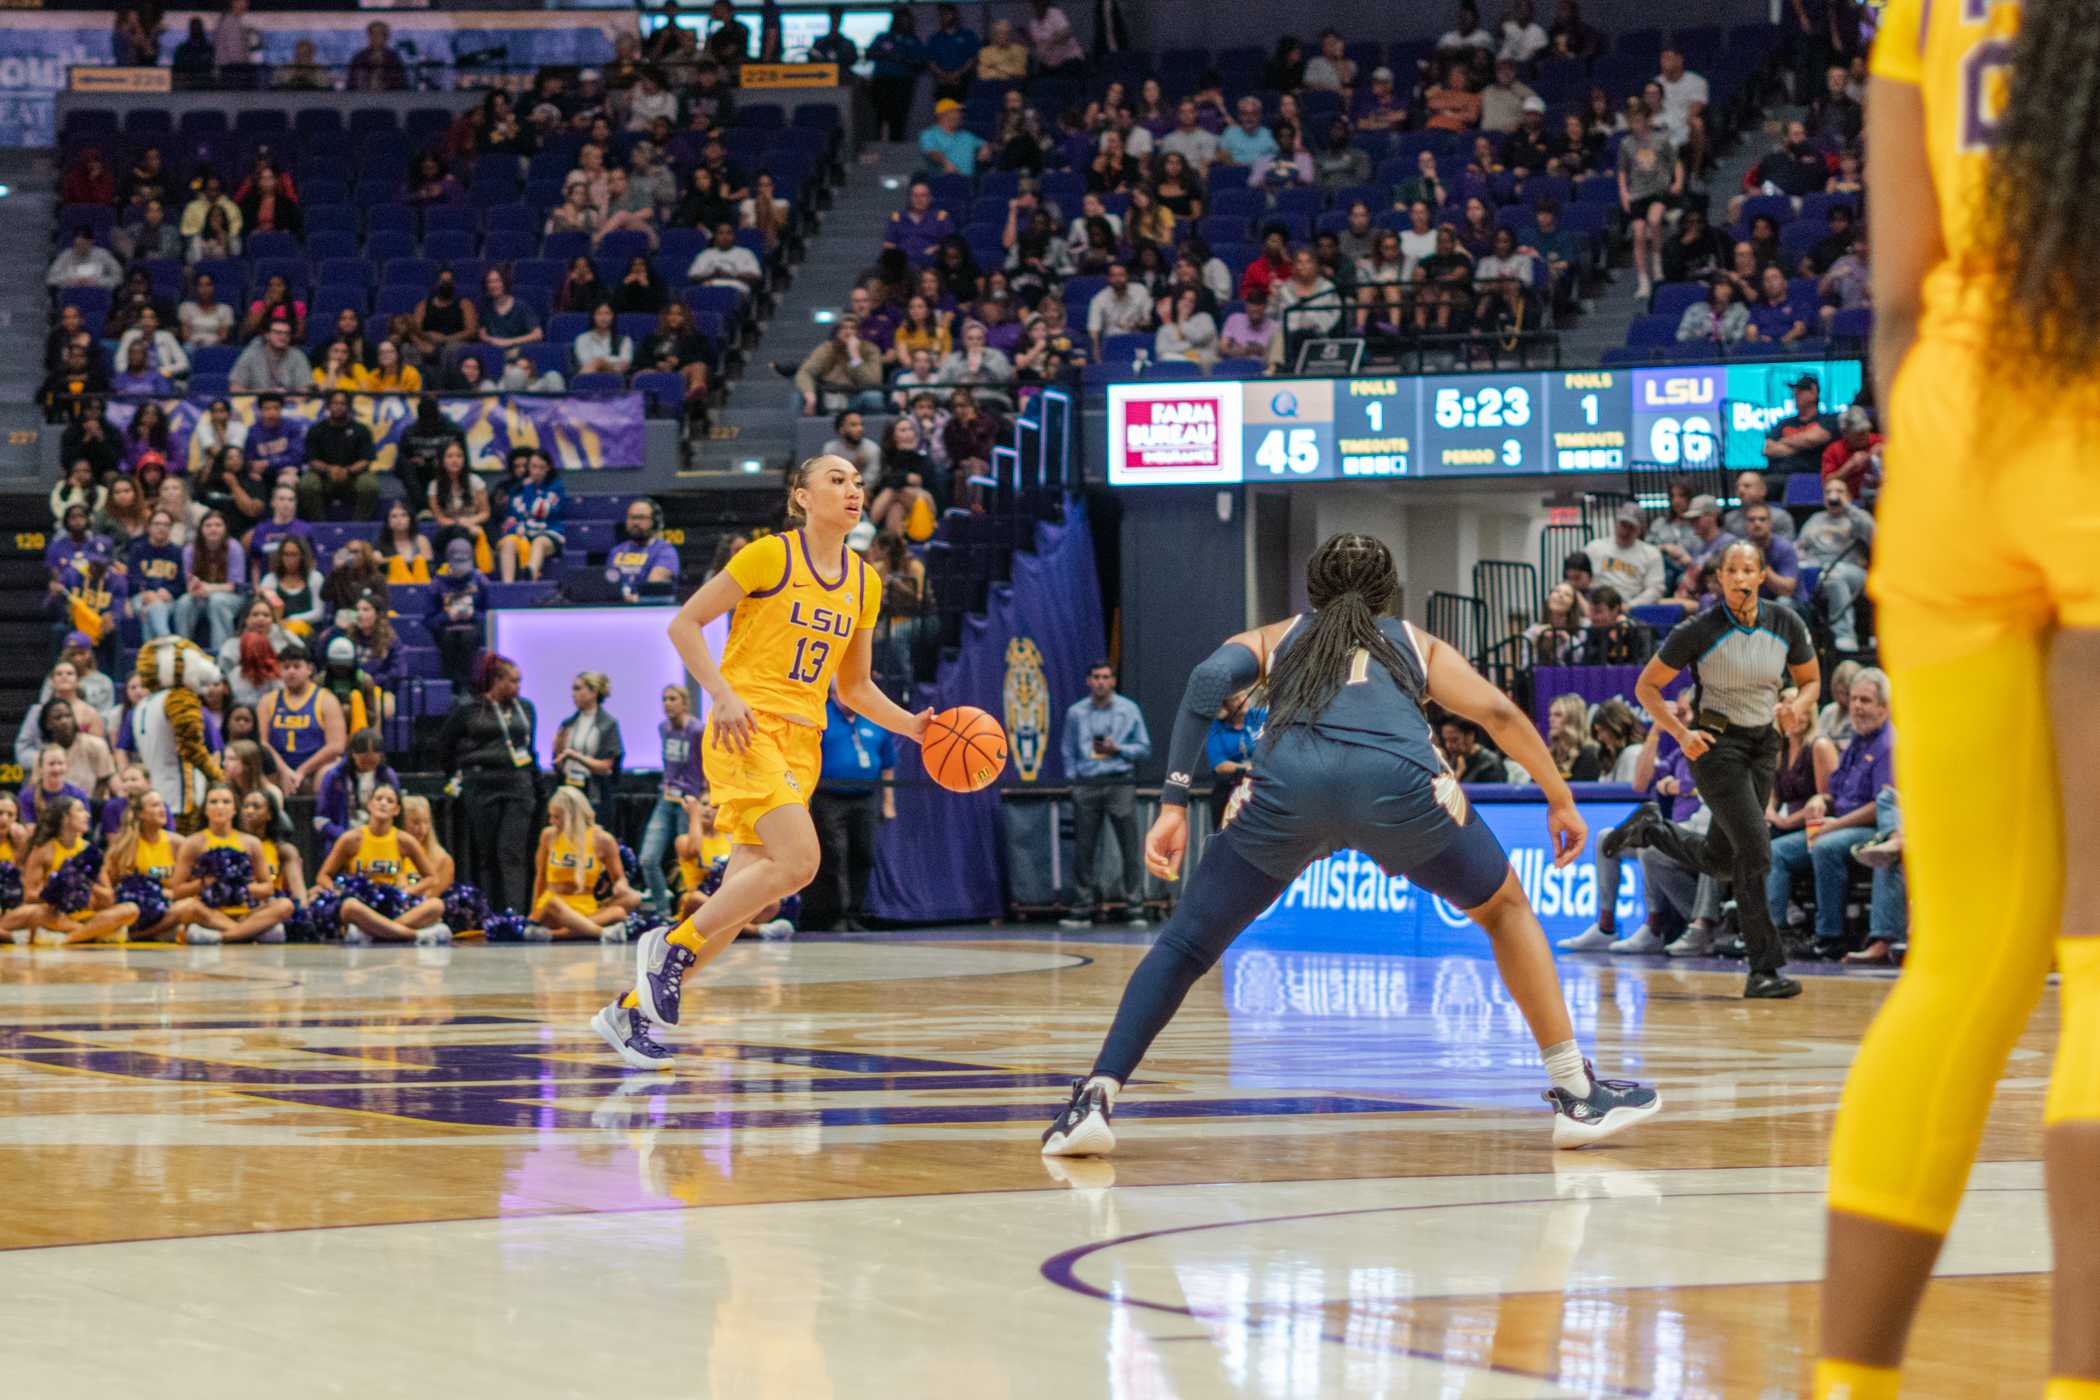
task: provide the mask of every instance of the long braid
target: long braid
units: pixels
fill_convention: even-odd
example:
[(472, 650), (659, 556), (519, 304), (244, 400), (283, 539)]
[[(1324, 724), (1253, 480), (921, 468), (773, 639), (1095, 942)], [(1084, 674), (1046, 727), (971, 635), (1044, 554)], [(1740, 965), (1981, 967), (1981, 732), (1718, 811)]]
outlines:
[(1380, 540), (1358, 533), (1332, 536), (1317, 549), (1307, 565), (1308, 598), (1315, 609), (1310, 626), (1278, 657), (1268, 683), (1269, 728), (1312, 722), (1341, 689), (1359, 648), (1382, 666), (1411, 694), (1415, 687), (1402, 655), (1377, 625), (1379, 616), (1390, 608), (1399, 590), (1392, 554)]
[(2027, 0), (2013, 51), (2013, 74), (1983, 192), (1988, 269), (2002, 284), (2004, 304), (1995, 321), (1995, 337), (2010, 357), (2060, 383), (2100, 371), (2100, 322), (2090, 312), (2100, 301), (2100, 263), (2088, 254), (2092, 230), (2100, 224), (2100, 27), (2081, 0)]

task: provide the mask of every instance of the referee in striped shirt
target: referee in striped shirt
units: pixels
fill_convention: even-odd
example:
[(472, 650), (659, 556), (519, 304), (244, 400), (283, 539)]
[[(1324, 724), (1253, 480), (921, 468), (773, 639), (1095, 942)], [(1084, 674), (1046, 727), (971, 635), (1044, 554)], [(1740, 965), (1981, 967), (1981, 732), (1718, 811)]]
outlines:
[[(1783, 744), (1776, 722), (1781, 712), (1780, 691), (1790, 683), (1799, 689), (1792, 705), (1811, 724), (1820, 687), (1819, 668), (1807, 627), (1791, 608), (1759, 597), (1767, 566), (1756, 545), (1741, 541), (1726, 548), (1714, 569), (1723, 602), (1673, 629), (1636, 681), (1636, 696), (1657, 724), (1683, 747), (1699, 794), (1711, 812), (1710, 832), (1701, 836), (1664, 819), (1655, 804), (1645, 804), (1601, 843), (1605, 856), (1652, 845), (1686, 866), (1732, 883), (1750, 966), (1743, 996), (1755, 1000), (1798, 996), (1801, 984), (1783, 975), (1784, 946), (1767, 905), (1764, 880), (1772, 858), (1766, 812)], [(1694, 677), (1693, 721), (1689, 727), (1678, 721), (1662, 692), (1687, 666)]]

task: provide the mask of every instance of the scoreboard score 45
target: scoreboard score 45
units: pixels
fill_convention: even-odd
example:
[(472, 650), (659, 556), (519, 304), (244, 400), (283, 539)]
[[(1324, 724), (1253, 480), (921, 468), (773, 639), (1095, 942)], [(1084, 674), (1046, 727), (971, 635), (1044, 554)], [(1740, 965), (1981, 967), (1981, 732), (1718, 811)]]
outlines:
[(1862, 379), (1858, 361), (1834, 361), (1378, 378), (1139, 382), (1108, 388), (1108, 472), (1111, 485), (1288, 482), (1367, 478), (1478, 477), (1616, 472), (1635, 466), (1748, 465), (1759, 458), (1765, 428), (1793, 409), (1790, 383), (1806, 372), (1824, 383), (1823, 411), (1836, 412), (1857, 393)]

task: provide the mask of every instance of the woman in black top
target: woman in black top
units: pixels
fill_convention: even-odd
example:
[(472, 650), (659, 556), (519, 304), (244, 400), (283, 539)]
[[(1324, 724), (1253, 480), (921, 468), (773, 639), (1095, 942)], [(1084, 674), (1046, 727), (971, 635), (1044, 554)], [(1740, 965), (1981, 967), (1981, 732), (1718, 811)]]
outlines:
[(612, 295), (600, 280), (590, 259), (584, 256), (573, 257), (566, 279), (556, 289), (553, 304), (555, 310), (588, 314), (601, 304), (609, 304)]
[(1294, 92), (1302, 86), (1306, 60), (1301, 42), (1295, 35), (1284, 35), (1279, 38), (1270, 58), (1263, 68), (1262, 87), (1275, 92)]
[(665, 308), (668, 298), (666, 287), (646, 256), (636, 255), (631, 259), (625, 272), (611, 292), (611, 302), (616, 313), (626, 314), (631, 313), (657, 314)]
[(441, 273), (426, 299), (418, 304), (415, 314), (416, 344), (419, 351), (430, 358), (440, 355), (448, 345), (467, 343), (477, 337), (479, 329), (479, 315), (473, 306), (460, 296), (450, 269)]
[(693, 171), (688, 189), (673, 210), (669, 224), (676, 227), (697, 228), (711, 232), (716, 225), (723, 222), (736, 223), (737, 211), (727, 198), (720, 193), (714, 173), (703, 166), (697, 166)]
[(527, 910), (531, 893), (538, 769), (533, 747), (537, 715), (531, 703), (518, 697), (519, 671), (513, 662), (491, 651), (478, 659), (474, 671), (474, 696), (452, 708), (437, 740), (439, 766), (459, 776), (467, 835), (463, 874), (486, 892), (492, 909)]

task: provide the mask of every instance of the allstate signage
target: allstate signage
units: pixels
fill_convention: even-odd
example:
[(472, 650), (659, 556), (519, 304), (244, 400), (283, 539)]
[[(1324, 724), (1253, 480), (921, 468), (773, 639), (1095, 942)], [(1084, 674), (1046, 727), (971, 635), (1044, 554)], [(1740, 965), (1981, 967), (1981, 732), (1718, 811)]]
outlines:
[[(1437, 953), (1469, 944), (1484, 952), (1483, 936), (1463, 913), (1398, 876), (1387, 876), (1374, 862), (1354, 850), (1343, 850), (1310, 865), (1250, 927), (1240, 943), (1393, 953)], [(1597, 918), (1598, 886), (1595, 849), (1602, 834), (1631, 813), (1630, 803), (1584, 803), (1581, 810), (1591, 835), (1583, 853), (1565, 869), (1554, 869), (1543, 804), (1476, 803), (1473, 808), (1500, 840), (1549, 940), (1579, 933)], [(1615, 912), (1624, 929), (1638, 926), (1644, 909), (1641, 870), (1630, 856), (1623, 865)]]

